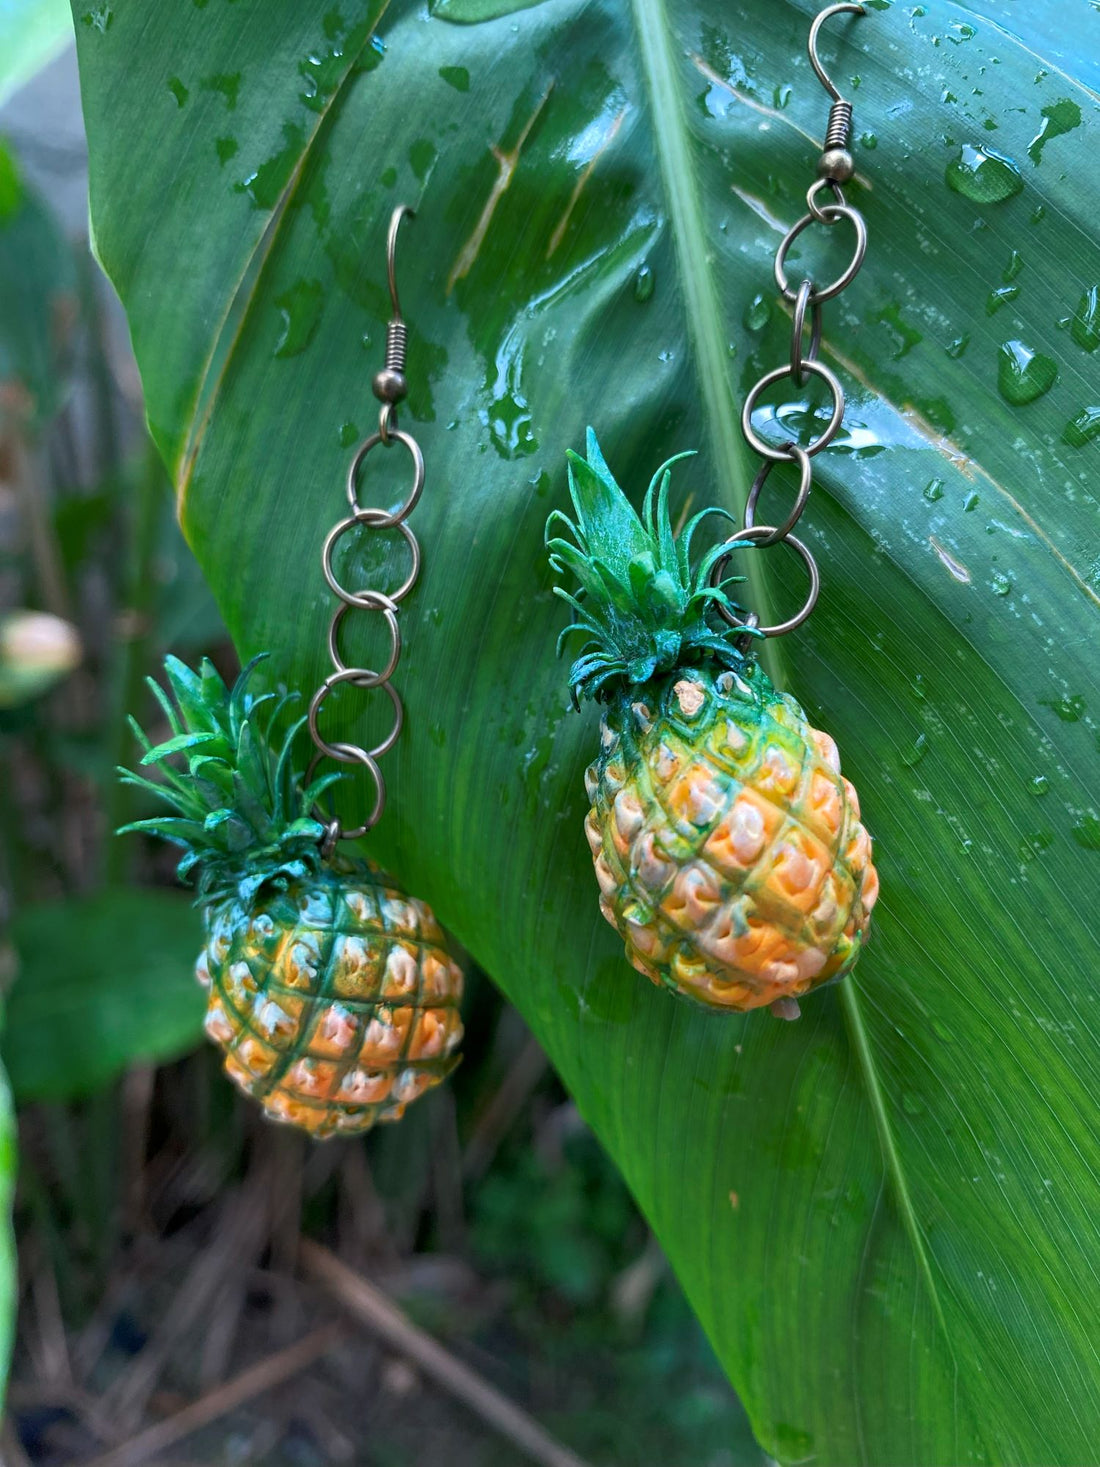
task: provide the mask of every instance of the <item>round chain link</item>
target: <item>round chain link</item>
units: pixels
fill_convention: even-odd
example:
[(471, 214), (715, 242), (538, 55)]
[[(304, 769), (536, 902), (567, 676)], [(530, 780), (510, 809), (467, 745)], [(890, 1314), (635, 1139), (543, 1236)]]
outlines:
[[(386, 806), (386, 782), (377, 761), (394, 746), (405, 722), (403, 703), (391, 680), (397, 669), (402, 650), (398, 605), (416, 585), (422, 564), (419, 542), (406, 522), (421, 496), (425, 480), (424, 458), (416, 440), (398, 427), (396, 403), (406, 395), (405, 368), (407, 329), (401, 316), (394, 274), (394, 260), (397, 232), (402, 218), (413, 211), (402, 204), (391, 217), (387, 241), (387, 262), (393, 316), (387, 326), (385, 366), (374, 378), (373, 389), (381, 403), (378, 431), (364, 440), (355, 451), (347, 473), (346, 490), (350, 513), (333, 526), (322, 545), (321, 562), (325, 581), (340, 603), (330, 619), (327, 640), (333, 670), (316, 690), (308, 708), (308, 728), (316, 750), (307, 774), (308, 783), (322, 758), (360, 767), (371, 777), (375, 792), (372, 807), (362, 825), (345, 830), (337, 819), (327, 819), (323, 850), (329, 854), (339, 839), (357, 839), (367, 834), (380, 820)], [(398, 588), (387, 592), (367, 586), (346, 587), (333, 568), (333, 553), (342, 537), (353, 530), (375, 533), (396, 530), (404, 540), (410, 555), (410, 569)], [(325, 739), (320, 728), (320, 713), (329, 694), (342, 685), (368, 692), (383, 690), (391, 704), (393, 720), (389, 733), (369, 750), (352, 742)], [(389, 449), (397, 445), (405, 449), (412, 461), (414, 481), (397, 510), (365, 506), (360, 501), (360, 473), (369, 454), (377, 448)], [(347, 664), (339, 649), (339, 638), (343, 622), (350, 611), (382, 617), (389, 634), (389, 654), (382, 668), (374, 669)]]
[[(842, 186), (852, 178), (855, 166), (847, 147), (852, 125), (852, 104), (844, 100), (822, 66), (817, 50), (817, 37), (823, 21), (842, 13), (865, 14), (864, 5), (847, 0), (822, 9), (811, 24), (808, 45), (810, 63), (832, 101), (824, 146), (817, 168), (817, 177), (807, 192), (807, 212), (788, 229), (777, 249), (774, 265), (775, 282), (784, 299), (793, 304), (790, 363), (766, 372), (748, 392), (741, 416), (742, 433), (753, 450), (765, 460), (753, 481), (744, 512), (743, 528), (731, 537), (711, 570), (710, 584), (720, 586), (735, 546), (747, 544), (760, 549), (785, 542), (801, 558), (809, 578), (809, 592), (800, 610), (787, 620), (763, 627), (755, 613), (718, 606), (723, 619), (746, 634), (739, 644), (746, 650), (752, 635), (783, 636), (803, 624), (816, 606), (821, 580), (815, 559), (805, 544), (792, 533), (806, 506), (812, 486), (812, 457), (830, 444), (843, 424), (845, 393), (837, 374), (818, 359), (821, 344), (823, 303), (836, 297), (850, 284), (863, 264), (867, 243), (867, 228), (861, 213), (846, 201)], [(766, 390), (787, 377), (801, 388), (812, 375), (828, 386), (833, 406), (826, 427), (803, 446), (789, 440), (781, 444), (769, 443), (759, 434), (752, 421), (758, 401)], [(817, 223), (831, 228), (845, 220), (855, 231), (855, 245), (849, 264), (833, 282), (820, 287), (808, 274), (793, 286), (787, 272), (788, 253), (802, 232)], [(779, 525), (757, 525), (756, 518), (760, 496), (775, 464), (784, 462), (798, 465), (799, 483), (794, 503), (786, 518)], [(827, 189), (832, 201), (818, 200)], [(806, 345), (807, 314), (811, 338)]]

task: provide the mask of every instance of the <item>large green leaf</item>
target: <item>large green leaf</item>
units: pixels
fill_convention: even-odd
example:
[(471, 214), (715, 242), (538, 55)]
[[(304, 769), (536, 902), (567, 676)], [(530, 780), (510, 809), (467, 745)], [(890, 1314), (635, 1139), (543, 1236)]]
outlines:
[[(855, 98), (871, 249), (857, 284), (828, 315), (827, 348), (852, 393), (846, 432), (826, 455), (805, 524), (824, 565), (825, 595), (809, 627), (780, 649), (781, 673), (839, 740), (877, 840), (883, 883), (874, 943), (853, 981), (808, 1001), (802, 1023), (701, 1016), (638, 980), (600, 917), (583, 832), (582, 768), (596, 745), (596, 715), (569, 713), (540, 536), (547, 510), (564, 503), (563, 453), (593, 421), (619, 478), (640, 488), (666, 454), (698, 445), (703, 456), (680, 477), (699, 503), (742, 504), (753, 466), (736, 429), (737, 402), (761, 368), (785, 360), (789, 317), (772, 309), (771, 253), (812, 175), (825, 104), (803, 56), (809, 6), (772, 0), (551, 0), (525, 8), (493, 0), (338, 0), (112, 0), (110, 25), (79, 33), (97, 249), (128, 310), (153, 429), (178, 484), (182, 521), (244, 656), (271, 647), (280, 673), (309, 689), (322, 674), (327, 614), (317, 548), (341, 509), (349, 442), (370, 430), (386, 303), (382, 255), (386, 217), (399, 198), (418, 205), (399, 266), (412, 343), (409, 411), (431, 470), (415, 523), (426, 547), (425, 577), (405, 612), (407, 730), (387, 765), (392, 801), (373, 846), (426, 899), (522, 1009), (645, 1208), (770, 1451), (785, 1461), (916, 1463), (1091, 1461), (1100, 1413), (1096, 1239), (1097, 887), (1099, 883), (1096, 472), (1099, 252), (1094, 237), (1098, 57), (1089, 2), (876, 5), (865, 20), (834, 22), (827, 50)], [(801, 594), (779, 550), (750, 557), (776, 602)], [(362, 705), (347, 701), (330, 727), (350, 731)]]
[(1, 1046), (17, 1101), (74, 1099), (94, 1092), (135, 1061), (163, 1061), (175, 1058), (200, 1041), (204, 998), (193, 976), (194, 959), (202, 943), (201, 922), (186, 895), (167, 892), (120, 890), (29, 907), (18, 914), (11, 933), (20, 964), (10, 998)]

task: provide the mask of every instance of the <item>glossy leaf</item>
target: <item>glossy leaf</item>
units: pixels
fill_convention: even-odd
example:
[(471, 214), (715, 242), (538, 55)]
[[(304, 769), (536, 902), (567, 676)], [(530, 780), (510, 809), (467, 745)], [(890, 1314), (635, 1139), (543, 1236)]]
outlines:
[(17, 978), (9, 997), (6, 1027), (0, 1043), (17, 1101), (73, 1099), (95, 1092), (133, 1062), (172, 1060), (201, 1041), (204, 995), (194, 979), (194, 962), (202, 941), (200, 917), (186, 895), (152, 891), (111, 891), (91, 897), (43, 904), (19, 912), (11, 934), (19, 960)]
[[(601, 918), (583, 832), (582, 769), (596, 746), (596, 714), (570, 714), (541, 532), (548, 511), (567, 505), (563, 456), (593, 422), (615, 476), (638, 492), (669, 453), (702, 449), (678, 480), (692, 504), (741, 508), (755, 466), (736, 425), (746, 387), (788, 354), (789, 314), (776, 306), (770, 258), (811, 182), (827, 106), (803, 54), (809, 6), (689, 0), (399, 3), (115, 0), (111, 27), (79, 34), (97, 248), (128, 310), (152, 427), (177, 483), (182, 522), (244, 657), (271, 648), (277, 672), (310, 690), (324, 672), (328, 597), (318, 547), (341, 510), (350, 445), (371, 430), (387, 303), (382, 241), (395, 202), (416, 203), (398, 267), (410, 334), (410, 400), (402, 418), (423, 443), (430, 479), (414, 522), (426, 548), (424, 579), (404, 607), (406, 730), (387, 764), (391, 803), (372, 848), (436, 910), (524, 1012), (647, 1212), (769, 1450), (782, 1460), (833, 1463), (1081, 1462), (1093, 1455), (1100, 1386), (1094, 1323), (1100, 1301), (1095, 1249), (1097, 890), (1100, 868), (1095, 470), (1100, 263), (1092, 198), (1100, 54), (1073, 38), (1096, 24), (1088, 2), (872, 4), (866, 19), (833, 21), (822, 47), (857, 106), (858, 201), (870, 224), (868, 261), (851, 290), (826, 313), (826, 351), (851, 393), (845, 431), (825, 455), (804, 525), (824, 568), (824, 597), (808, 628), (769, 652), (773, 669), (837, 738), (875, 835), (883, 888), (872, 945), (852, 982), (810, 1000), (800, 1024), (695, 1014), (633, 975)], [(754, 606), (798, 604), (794, 556), (752, 553)], [(851, 246), (804, 233), (789, 263), (824, 279)], [(350, 696), (325, 707), (326, 729), (368, 741), (376, 715)], [(363, 495), (396, 496), (408, 461), (372, 455)], [(814, 404), (798, 390), (760, 423), (805, 432)]]

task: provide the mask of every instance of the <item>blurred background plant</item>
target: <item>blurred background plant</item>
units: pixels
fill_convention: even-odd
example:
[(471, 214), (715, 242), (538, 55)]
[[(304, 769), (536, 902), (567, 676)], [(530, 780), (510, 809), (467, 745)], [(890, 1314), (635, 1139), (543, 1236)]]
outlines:
[[(399, 1130), (316, 1146), (264, 1124), (222, 1078), (216, 1054), (201, 1044), (201, 996), (190, 971), (199, 943), (198, 916), (174, 883), (172, 854), (109, 834), (132, 810), (113, 768), (132, 754), (125, 713), (150, 714), (143, 680), (167, 650), (232, 669), (235, 657), (212, 600), (176, 527), (164, 472), (145, 435), (139, 386), (121, 314), (91, 259), (85, 228), (85, 168), (74, 56), (65, 50), (0, 110), (0, 958), (6, 998), (4, 1054), (18, 1110), (18, 1330), (1, 1448), (7, 1465), (189, 1461), (295, 1463), (678, 1463), (734, 1467), (762, 1461), (738, 1404), (619, 1176), (592, 1138), (520, 1019), (475, 970), (468, 989), (466, 1058), (455, 1083), (417, 1105)], [(7, 60), (0, 96), (59, 48), (68, 24), (64, 9), (34, 6), (36, 33), (0, 15)], [(10, 1183), (14, 1150), (6, 1136), (0, 1154)]]

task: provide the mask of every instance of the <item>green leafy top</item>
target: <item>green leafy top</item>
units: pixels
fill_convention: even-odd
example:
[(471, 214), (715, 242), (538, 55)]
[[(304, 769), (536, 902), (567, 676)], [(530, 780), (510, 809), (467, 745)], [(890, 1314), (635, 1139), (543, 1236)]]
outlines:
[(129, 720), (143, 751), (142, 766), (158, 765), (164, 782), (155, 782), (121, 767), (122, 781), (153, 793), (176, 813), (132, 822), (118, 832), (146, 831), (186, 848), (177, 871), (182, 878), (199, 867), (199, 891), (203, 900), (234, 892), (246, 899), (266, 881), (280, 874), (297, 877), (320, 867), (324, 826), (309, 814), (322, 792), (340, 778), (339, 773), (326, 775), (303, 788), (292, 767), (292, 744), (306, 719), (297, 720), (276, 747), (271, 735), (281, 715), (296, 695), (254, 695), (247, 689), (250, 676), (265, 653), (245, 666), (230, 691), (207, 658), (196, 672), (171, 655), (164, 661), (169, 693), (151, 678), (148, 682), (166, 716), (173, 736), (155, 747), (134, 719)]
[[(572, 606), (576, 617), (560, 636), (558, 646), (574, 630), (587, 633), (587, 640), (569, 673), (575, 705), (581, 697), (606, 696), (615, 686), (636, 686), (705, 656), (739, 670), (746, 659), (734, 644), (733, 633), (715, 628), (706, 617), (713, 608), (733, 605), (723, 586), (707, 584), (715, 563), (730, 546), (714, 545), (693, 566), (689, 550), (694, 530), (709, 514), (729, 515), (715, 506), (696, 514), (676, 536), (673, 532), (669, 508), (670, 464), (691, 454), (679, 453), (662, 465), (652, 479), (639, 517), (609, 471), (592, 428), (587, 429), (587, 461), (570, 450), (567, 455), (570, 494), (576, 514), (575, 523), (561, 510), (551, 513), (546, 528), (551, 566), (560, 573), (570, 571), (581, 585), (576, 595), (557, 585), (554, 592)], [(575, 542), (550, 535), (555, 521), (567, 527)]]

